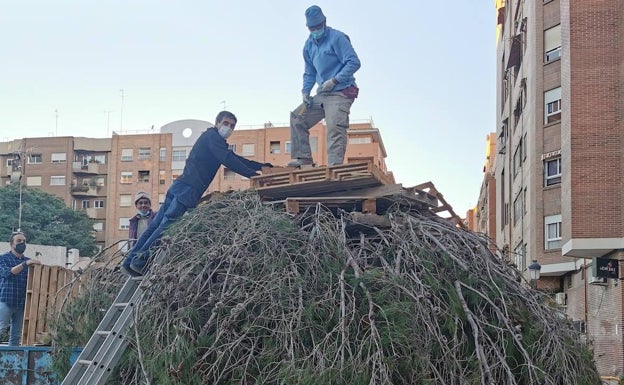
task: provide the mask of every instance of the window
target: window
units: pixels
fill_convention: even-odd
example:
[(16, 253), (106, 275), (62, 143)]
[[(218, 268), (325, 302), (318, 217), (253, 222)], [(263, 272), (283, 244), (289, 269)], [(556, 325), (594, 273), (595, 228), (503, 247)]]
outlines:
[(255, 153), (255, 144), (251, 143), (252, 144), (243, 144), (242, 147), (242, 155), (245, 156), (253, 156)]
[(516, 247), (515, 247), (513, 252), (514, 256), (515, 264), (518, 271), (523, 272), (526, 268), (525, 258), (526, 244), (519, 243)]
[(54, 163), (66, 163), (66, 153), (52, 153), (51, 156), (51, 162)]
[(119, 217), (119, 230), (128, 230), (129, 228), (129, 222), (130, 218), (121, 217), (120, 219)]
[(150, 159), (151, 157), (151, 149), (149, 148), (139, 148), (138, 151), (138, 158), (139, 160), (143, 160)]
[(514, 215), (513, 222), (515, 226), (517, 223), (522, 217), (524, 213), (524, 199), (525, 195), (521, 191), (516, 197), (513, 205)]
[(544, 161), (544, 185), (549, 186), (561, 183), (561, 158), (560, 157)]
[(281, 143), (278, 141), (271, 141), (270, 144), (270, 154), (280, 154), (281, 150)]
[(38, 164), (42, 163), (42, 154), (29, 154), (28, 157), (28, 164)]
[(121, 178), (120, 183), (126, 183), (124, 184), (131, 183), (132, 183), (133, 175), (133, 174), (131, 171), (127, 172), (128, 171), (124, 172), (122, 170), (121, 174)]
[(561, 26), (557, 25), (544, 31), (544, 58), (545, 62), (550, 62), (561, 57)]
[(102, 208), (106, 207), (104, 205), (104, 200), (95, 200), (94, 203), (94, 208)]
[(522, 139), (521, 139), (514, 153), (513, 160), (513, 174), (514, 178), (516, 177), (520, 170), (522, 166), (523, 155), (522, 154), (523, 150), (523, 146)]
[(229, 169), (225, 168), (224, 171), (224, 179), (227, 180), (231, 180), (236, 179), (236, 173), (233, 171)]
[(183, 170), (172, 170), (172, 182), (174, 181), (182, 174)]
[(132, 161), (133, 159), (133, 149), (122, 149), (121, 160), (122, 161)]
[(165, 170), (160, 170), (159, 173), (159, 184), (164, 185), (166, 180), (166, 174)]
[(103, 164), (107, 163), (106, 162), (106, 158), (105, 155), (92, 155), (90, 160), (96, 163)]
[(50, 179), (50, 185), (53, 186), (64, 186), (66, 183), (66, 177), (64, 176), (51, 176)]
[(545, 250), (559, 249), (561, 246), (561, 214), (557, 215), (553, 215), (544, 217), (545, 239)]
[(150, 171), (148, 170), (139, 170), (138, 173), (138, 182), (149, 182), (150, 178)]
[(166, 148), (160, 148), (159, 155), (159, 161), (164, 162), (166, 161)]
[(229, 144), (228, 146), (229, 150), (234, 151), (232, 152), (236, 152), (236, 144)]
[(30, 176), (26, 178), (26, 185), (29, 186), (41, 186), (42, 182), (42, 177), (40, 176)]
[(372, 140), (370, 136), (361, 136), (357, 137), (350, 137), (348, 143), (351, 144), (369, 144), (373, 141)]
[(105, 185), (105, 178), (103, 177), (98, 177), (94, 180), (96, 181), (96, 186), (99, 187), (104, 187)]
[(163, 204), (165, 200), (165, 194), (163, 193), (159, 193), (158, 200), (159, 204)]
[(285, 144), (285, 153), (287, 154), (291, 153), (291, 141), (286, 141)]
[(93, 223), (93, 230), (96, 231), (103, 231), (103, 227), (104, 227), (102, 222), (97, 222)]
[(121, 195), (120, 196), (120, 207), (130, 207), (132, 204), (132, 196), (129, 194), (123, 194)]
[(556, 122), (561, 120), (561, 87), (559, 87), (548, 91), (544, 93), (545, 105), (545, 124)]
[(84, 200), (80, 203), (82, 204), (82, 209), (86, 209), (90, 208), (90, 201), (88, 200)]
[(172, 160), (175, 161), (185, 161), (186, 159), (186, 150), (174, 150), (172, 153)]
[(310, 137), (309, 140), (311, 151), (313, 153), (317, 153), (318, 151), (318, 137)]

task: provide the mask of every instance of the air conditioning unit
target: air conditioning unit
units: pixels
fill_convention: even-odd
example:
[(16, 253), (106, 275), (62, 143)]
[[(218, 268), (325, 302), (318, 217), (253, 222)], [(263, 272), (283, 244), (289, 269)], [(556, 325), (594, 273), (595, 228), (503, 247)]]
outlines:
[(556, 293), (555, 296), (555, 302), (559, 305), (565, 306), (567, 301), (566, 300), (566, 293), (562, 293)]
[(607, 285), (608, 283), (608, 279), (605, 277), (599, 277), (591, 276), (589, 280), (589, 283), (595, 285)]

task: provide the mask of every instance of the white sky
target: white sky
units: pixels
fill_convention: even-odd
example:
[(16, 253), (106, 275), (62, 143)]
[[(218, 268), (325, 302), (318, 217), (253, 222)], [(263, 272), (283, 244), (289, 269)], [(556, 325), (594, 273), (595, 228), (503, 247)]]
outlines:
[(308, 34), (303, 11), (312, 4), (320, 5), (327, 18), (327, 24), (348, 34), (363, 65), (355, 75), (361, 94), (352, 107), (351, 121), (371, 119), (381, 132), (388, 155), (387, 164), (398, 182), (407, 187), (431, 180), (460, 216), (476, 204), (482, 179), (487, 134), (495, 129), (495, 1), (456, 0), (436, 1), (414, 0), (320, 0), (315, 2), (296, 0), (166, 0), (0, 0), (0, 141), (25, 137), (66, 136), (108, 137), (113, 131), (159, 129), (163, 124), (182, 119), (201, 119), (211, 121), (224, 106), (239, 117), (238, 128), (270, 122), (287, 125), (289, 113), (300, 101), (303, 68), (302, 47)]

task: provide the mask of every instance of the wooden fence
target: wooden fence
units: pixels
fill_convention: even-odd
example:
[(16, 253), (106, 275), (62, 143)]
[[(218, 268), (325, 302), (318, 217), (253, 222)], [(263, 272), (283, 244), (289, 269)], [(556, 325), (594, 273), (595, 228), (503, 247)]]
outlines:
[(66, 297), (75, 295), (78, 289), (78, 285), (69, 285), (74, 276), (74, 271), (59, 266), (33, 265), (29, 268), (26, 296), (24, 320), (22, 332), (22, 345), (34, 345), (47, 343), (48, 325), (48, 317), (61, 308)]

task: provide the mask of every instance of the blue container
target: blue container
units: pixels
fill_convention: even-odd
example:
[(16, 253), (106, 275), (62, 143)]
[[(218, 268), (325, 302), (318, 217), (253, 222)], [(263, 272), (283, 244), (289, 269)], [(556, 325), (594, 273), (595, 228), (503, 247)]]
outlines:
[[(3, 385), (57, 385), (61, 383), (51, 371), (51, 354), (52, 348), (48, 346), (0, 346), (0, 383)], [(73, 364), (83, 348), (74, 348), (70, 358), (70, 363)]]

